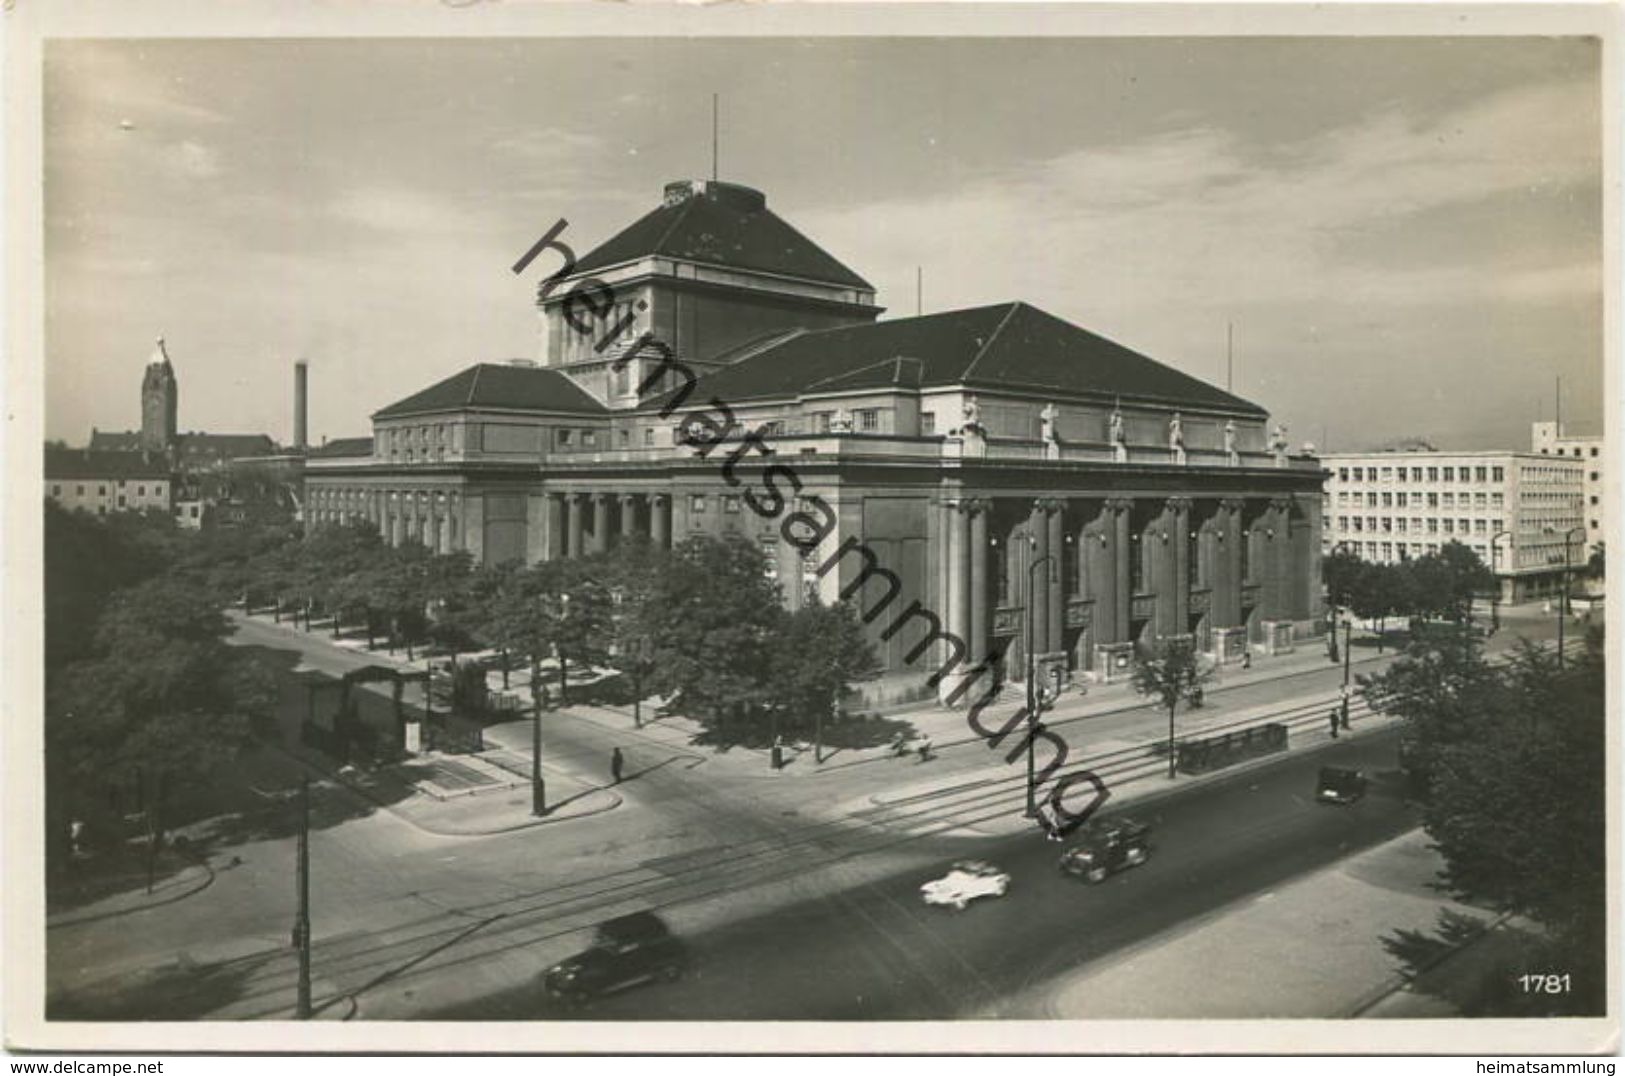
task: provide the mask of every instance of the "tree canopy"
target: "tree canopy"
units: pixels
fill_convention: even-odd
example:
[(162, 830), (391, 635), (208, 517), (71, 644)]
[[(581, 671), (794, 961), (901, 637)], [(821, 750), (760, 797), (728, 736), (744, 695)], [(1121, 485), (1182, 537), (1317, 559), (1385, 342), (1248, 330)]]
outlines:
[(1526, 644), (1508, 664), (1487, 662), (1475, 638), (1464, 633), (1442, 633), (1413, 640), (1405, 656), (1385, 673), (1360, 680), (1385, 708), (1404, 717), (1406, 763), (1426, 785), (1424, 825), (1445, 859), (1444, 881), (1457, 895), (1536, 919), (1546, 927), (1578, 981), (1575, 989), (1601, 998), (1606, 919), (1606, 713), (1601, 634), (1597, 628), (1588, 639), (1588, 655), (1567, 669), (1560, 669), (1553, 654)]

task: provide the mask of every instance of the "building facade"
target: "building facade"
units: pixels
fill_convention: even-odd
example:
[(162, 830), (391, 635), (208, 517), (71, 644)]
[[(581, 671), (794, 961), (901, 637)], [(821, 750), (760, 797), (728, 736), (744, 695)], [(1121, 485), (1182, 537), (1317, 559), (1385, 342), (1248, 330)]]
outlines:
[(577, 261), (560, 242), (565, 267), (540, 288), (540, 359), (478, 364), (373, 413), (373, 435), (311, 454), (305, 472), (308, 525), (367, 519), (392, 543), (412, 541), (490, 561), (584, 556), (637, 534), (667, 545), (694, 534), (733, 531), (759, 542), (788, 602), (854, 600), (887, 673), (870, 697), (918, 695), (927, 677), (954, 655), (943, 631), (964, 642), (962, 658), (1021, 680), (1029, 655), (1048, 681), (1126, 675), (1136, 649), (1184, 636), (1221, 661), (1292, 648), (1295, 639), (1321, 631), (1321, 462), (1292, 452), (1264, 409), (1019, 301), (881, 322), (873, 288), (770, 211), (762, 194), (730, 183), (668, 184), (663, 204)]
[(1502, 600), (1512, 602), (1558, 593), (1565, 568), (1565, 538), (1570, 568), (1583, 564), (1585, 474), (1582, 460), (1534, 453), (1385, 451), (1353, 454), (1329, 454), (1322, 459), (1329, 473), (1323, 505), (1325, 553), (1343, 546), (1370, 562), (1389, 563), (1434, 552), (1453, 539), (1473, 550), (1498, 577)]
[(45, 490), (47, 497), (69, 510), (80, 510), (97, 515), (131, 511), (172, 511), (176, 478), (162, 454), (131, 452), (96, 452), (87, 450), (47, 448), (45, 455)]
[(1603, 544), (1610, 503), (1606, 479), (1606, 445), (1603, 437), (1581, 437), (1564, 434), (1558, 422), (1539, 422), (1532, 424), (1532, 450), (1542, 455), (1562, 456), (1582, 461), (1585, 469), (1584, 498), (1585, 525), (1587, 529), (1586, 557)]

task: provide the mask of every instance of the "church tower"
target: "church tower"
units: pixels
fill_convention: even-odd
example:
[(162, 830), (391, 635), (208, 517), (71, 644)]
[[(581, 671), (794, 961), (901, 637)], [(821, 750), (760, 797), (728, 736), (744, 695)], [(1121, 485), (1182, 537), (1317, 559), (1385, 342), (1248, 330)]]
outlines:
[(177, 443), (178, 385), (175, 373), (165, 350), (163, 338), (159, 338), (153, 355), (146, 368), (141, 388), (141, 446), (145, 451), (166, 452)]

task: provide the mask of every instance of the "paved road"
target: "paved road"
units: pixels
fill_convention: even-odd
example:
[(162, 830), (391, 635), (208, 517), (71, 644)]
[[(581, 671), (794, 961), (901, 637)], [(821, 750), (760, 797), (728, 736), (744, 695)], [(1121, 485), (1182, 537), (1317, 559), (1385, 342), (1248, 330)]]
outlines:
[[(515, 985), (578, 946), (591, 923), (635, 907), (659, 907), (701, 948), (703, 964), (685, 986), (637, 991), (603, 1004), (604, 1017), (845, 1015), (903, 1018), (961, 1012), (1050, 969), (1087, 960), (1404, 829), (1410, 822), (1396, 801), (1377, 796), (1351, 812), (1311, 810), (1306, 797), (1323, 754), (1288, 761), (1266, 775), (1220, 783), (1148, 813), (1159, 828), (1159, 854), (1152, 864), (1098, 889), (1078, 890), (1055, 877), (1052, 847), (1030, 831), (1008, 839), (946, 838), (899, 831), (892, 819), (837, 818), (834, 808), (881, 785), (936, 774), (953, 782), (989, 765), (986, 748), (973, 744), (943, 752), (941, 765), (883, 761), (806, 778), (679, 759), (671, 744), (563, 716), (548, 725), (548, 758), (602, 781), (611, 744), (629, 745), (629, 772), (652, 768), (621, 787), (624, 807), (562, 825), (473, 840), (433, 839), (337, 788), (325, 789), (314, 838), (318, 999), (358, 1005), (362, 1018), (535, 1016), (535, 1004)], [(227, 852), (242, 859), (202, 894), (169, 907), (51, 932), (48, 970), (54, 995), (78, 998), (83, 1014), (186, 1018), (286, 1015), (292, 999), (290, 829), (249, 828)], [(955, 858), (985, 852), (1015, 871), (1017, 889), (1006, 901), (956, 915), (924, 910), (914, 890), (927, 873)], [(240, 640), (331, 671), (364, 664), (368, 657), (336, 651), (323, 640), (245, 626)], [(1341, 672), (1327, 666), (1320, 674), (1234, 689), (1248, 703), (1335, 687)], [(928, 832), (989, 808), (976, 797), (939, 796), (918, 804)], [(1157, 717), (1143, 712), (1080, 721), (1081, 746)], [(1363, 733), (1336, 753), (1388, 751), (1391, 737)]]
[[(1012, 890), (1004, 899), (981, 901), (962, 913), (924, 906), (915, 890), (933, 872), (907, 871), (747, 918), (689, 938), (697, 964), (684, 982), (639, 988), (599, 1001), (578, 1015), (592, 1020), (869, 1019), (946, 1019), (980, 1009), (1001, 996), (1146, 940), (1414, 827), (1415, 813), (1400, 799), (1395, 778), (1383, 776), (1365, 801), (1351, 808), (1321, 807), (1312, 801), (1316, 769), (1329, 761), (1391, 771), (1397, 732), (1375, 733), (1143, 805), (1131, 813), (1155, 826), (1155, 852), (1149, 864), (1091, 888), (1058, 874), (1055, 846), (1032, 835), (943, 845), (943, 859), (973, 855), (993, 860), (1013, 874)], [(526, 987), (470, 1003), (440, 1007), (420, 1014), (431, 1019), (568, 1019)], [(1201, 968), (1192, 968), (1190, 989), (1201, 990)]]

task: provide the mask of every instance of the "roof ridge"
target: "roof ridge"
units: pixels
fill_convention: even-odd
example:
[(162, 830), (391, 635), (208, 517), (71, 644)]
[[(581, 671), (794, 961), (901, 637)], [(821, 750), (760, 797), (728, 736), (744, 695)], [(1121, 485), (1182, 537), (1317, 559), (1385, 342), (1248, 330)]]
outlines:
[(887, 357), (822, 377), (816, 380), (809, 382), (802, 387), (802, 392), (824, 386), (835, 384), (867, 371), (882, 369), (899, 360), (900, 356)]
[(472, 406), (476, 398), (479, 379), (481, 371), (487, 364), (483, 362), (477, 362), (474, 366), (469, 388), (463, 402), (465, 406)]
[(960, 375), (961, 382), (967, 382), (976, 366), (987, 353), (989, 349), (1011, 319), (1022, 305), (1020, 300), (1010, 302), (1008, 309), (986, 341)]
[(701, 195), (696, 195), (684, 200), (678, 213), (674, 215), (672, 221), (653, 244), (651, 250), (651, 254), (661, 254), (665, 244), (692, 209), (695, 203)]

